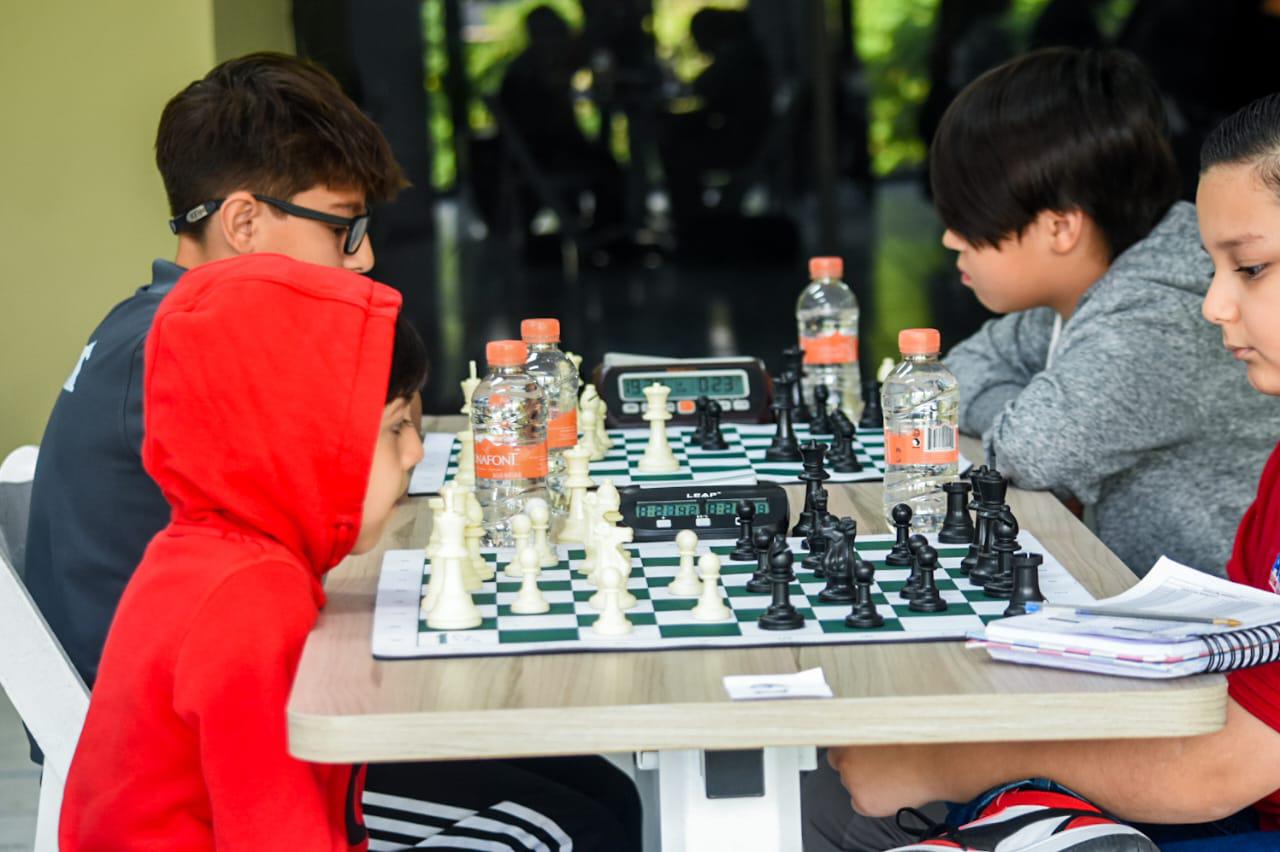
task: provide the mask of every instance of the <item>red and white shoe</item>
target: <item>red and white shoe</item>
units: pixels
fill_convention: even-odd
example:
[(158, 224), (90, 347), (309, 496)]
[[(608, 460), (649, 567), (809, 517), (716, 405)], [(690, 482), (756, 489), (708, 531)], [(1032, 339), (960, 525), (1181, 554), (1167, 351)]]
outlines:
[(1116, 821), (1086, 800), (1067, 794), (1024, 788), (1012, 788), (993, 799), (973, 821), (959, 827), (937, 826), (925, 832), (925, 838), (914, 844), (898, 847), (891, 852), (1027, 852), (1160, 852), (1156, 844), (1135, 828)]

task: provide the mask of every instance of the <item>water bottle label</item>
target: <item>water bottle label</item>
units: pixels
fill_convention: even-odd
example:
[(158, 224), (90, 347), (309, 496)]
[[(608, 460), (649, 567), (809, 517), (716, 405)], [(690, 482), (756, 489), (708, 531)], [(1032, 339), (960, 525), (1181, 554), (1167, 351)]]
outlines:
[(948, 424), (938, 424), (933, 426), (902, 432), (885, 431), (885, 461), (890, 464), (946, 464), (959, 462), (958, 428)]
[(577, 413), (576, 406), (562, 413), (548, 422), (547, 429), (547, 442), (550, 449), (568, 448), (574, 446), (578, 440)]
[(548, 474), (548, 462), (547, 447), (545, 443), (533, 445), (519, 446), (499, 445), (483, 439), (475, 445), (475, 471), (477, 478), (491, 480), (534, 479), (544, 477)]
[(836, 333), (814, 337), (801, 337), (800, 343), (804, 353), (803, 364), (810, 365), (842, 364), (856, 362), (858, 358), (858, 338), (854, 335)]

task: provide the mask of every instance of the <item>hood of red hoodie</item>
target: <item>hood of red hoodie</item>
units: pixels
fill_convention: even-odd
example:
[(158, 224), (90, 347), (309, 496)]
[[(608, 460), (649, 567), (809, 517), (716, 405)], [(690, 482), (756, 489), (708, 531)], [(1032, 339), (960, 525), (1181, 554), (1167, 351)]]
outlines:
[(172, 507), (172, 521), (260, 534), (275, 540), (322, 574), (351, 551), (359, 531), (372, 456), (384, 406), (400, 297), (396, 291), (350, 271), (312, 265), (274, 254), (254, 254), (203, 264), (186, 273), (159, 307), (145, 345), (143, 464)]

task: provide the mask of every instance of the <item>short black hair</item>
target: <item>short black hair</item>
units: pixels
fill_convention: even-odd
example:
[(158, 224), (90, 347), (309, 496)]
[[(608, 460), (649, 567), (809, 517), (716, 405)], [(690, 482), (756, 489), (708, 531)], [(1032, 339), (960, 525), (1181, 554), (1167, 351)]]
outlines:
[(397, 316), (386, 403), (389, 403), (397, 399), (411, 399), (421, 390), (427, 378), (428, 370), (428, 358), (423, 341), (411, 322), (405, 317), (403, 311)]
[(1266, 186), (1280, 196), (1280, 94), (1271, 94), (1254, 101), (1234, 113), (1212, 130), (1202, 145), (1200, 156), (1200, 170), (1202, 174), (1215, 165), (1253, 165)]
[[(318, 185), (362, 191), (369, 202), (390, 200), (407, 182), (382, 131), (343, 92), (336, 80), (319, 66), (285, 54), (260, 52), (225, 61), (172, 97), (162, 112), (155, 143), (156, 162), (164, 184), (172, 216), (180, 216), (199, 204), (222, 198), (239, 188), (285, 199)], [(201, 234), (207, 220), (190, 230)]]
[(1180, 196), (1180, 178), (1166, 132), (1163, 104), (1155, 84), (1137, 58), (1122, 51), (1049, 48), (1024, 55), (987, 72), (965, 88), (945, 112), (930, 151), (931, 184), (938, 212), (945, 226), (975, 246), (993, 246), (1009, 236), (1021, 234), (1040, 212), (1079, 209), (1091, 217), (1101, 229), (1113, 258), (1147, 235)]

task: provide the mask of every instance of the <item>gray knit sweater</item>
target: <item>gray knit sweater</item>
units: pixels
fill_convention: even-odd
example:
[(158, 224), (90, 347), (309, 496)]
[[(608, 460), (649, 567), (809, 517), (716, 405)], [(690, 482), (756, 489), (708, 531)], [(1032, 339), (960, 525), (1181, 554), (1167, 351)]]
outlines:
[(1194, 206), (1180, 201), (1145, 239), (1125, 251), (1085, 294), (1071, 318), (1064, 323), (1050, 364), (1048, 359), (1055, 313), (1046, 307), (1020, 312), (987, 322), (980, 331), (951, 350), (944, 361), (957, 377), (961, 391), (961, 431), (982, 436), (989, 460), (1021, 488), (1051, 491), (1093, 507), (1097, 536), (1137, 574), (1145, 574), (1161, 554), (1221, 577), (1239, 520), (1253, 498), (1263, 466), (1280, 436), (1280, 399), (1261, 395), (1247, 383), (1243, 368), (1223, 348), (1220, 331), (1203, 319), (1199, 311), (1212, 275), (1212, 262), (1201, 248)]

